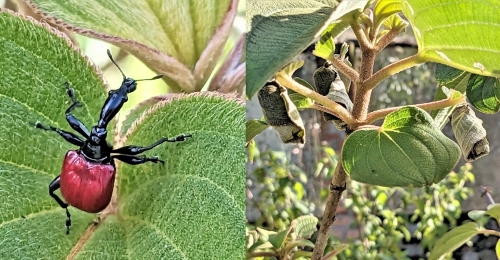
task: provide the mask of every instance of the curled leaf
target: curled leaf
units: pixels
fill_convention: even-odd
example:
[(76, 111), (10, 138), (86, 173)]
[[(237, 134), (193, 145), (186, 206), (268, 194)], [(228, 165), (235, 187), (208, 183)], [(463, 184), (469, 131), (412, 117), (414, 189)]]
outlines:
[[(348, 95), (344, 83), (339, 76), (330, 62), (326, 62), (325, 64), (316, 70), (313, 76), (315, 84), (319, 94), (325, 96), (329, 99), (338, 103), (351, 112), (353, 108), (353, 104)], [(333, 115), (327, 113), (323, 113), (323, 116), (326, 121), (333, 121), (333, 122), (337, 129), (342, 130), (346, 129), (347, 124), (337, 117)]]
[(259, 91), (258, 98), (266, 121), (270, 125), (277, 131), (281, 139), (285, 143), (305, 143), (305, 130), (303, 122), (296, 107), (287, 94), (287, 89), (274, 80), (273, 80), (266, 83), (264, 87)]
[(482, 125), (482, 120), (476, 117), (474, 112), (467, 104), (463, 104), (456, 107), (451, 116), (451, 121), (453, 132), (461, 149), (466, 162), (471, 162), (477, 160), (477, 159), (490, 153), (489, 143), (486, 138), (486, 131)]

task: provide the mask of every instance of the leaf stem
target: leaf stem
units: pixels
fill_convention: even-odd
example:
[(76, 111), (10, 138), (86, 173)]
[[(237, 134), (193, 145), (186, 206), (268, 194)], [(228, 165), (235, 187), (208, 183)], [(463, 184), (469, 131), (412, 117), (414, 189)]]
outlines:
[(383, 68), (364, 81), (362, 85), (364, 89), (370, 90), (374, 88), (381, 82), (391, 76), (401, 71), (412, 67), (419, 64), (426, 62), (427, 61), (418, 54), (407, 57), (391, 64)]
[(493, 230), (479, 230), (478, 233), (488, 235), (494, 235), (500, 237), (500, 232)]
[(357, 122), (347, 110), (343, 107), (337, 103), (302, 85), (298, 83), (289, 76), (286, 72), (281, 71), (275, 74), (275, 78), (278, 83), (306, 97), (310, 98), (316, 102), (326, 107), (331, 110), (334, 114), (349, 125), (353, 124)]
[(363, 30), (357, 20), (353, 20), (350, 24), (351, 27), (357, 39), (360, 46), (361, 51), (363, 52), (367, 49), (369, 49), (373, 47), (373, 46), (366, 36), (365, 32)]
[[(415, 106), (427, 111), (435, 110), (453, 106), (462, 103), (466, 102), (465, 97), (461, 96), (460, 98), (455, 98), (451, 97), (446, 99), (435, 101), (427, 103), (417, 104)], [(387, 115), (404, 107), (405, 106), (400, 106), (396, 107), (393, 107), (382, 109), (369, 113), (364, 121), (358, 123), (358, 125), (353, 125), (354, 129), (359, 126), (370, 124), (378, 120), (386, 117)]]
[(355, 82), (359, 80), (359, 73), (351, 67), (349, 66), (345, 63), (339, 58), (331, 57), (329, 60), (339, 71), (345, 75), (353, 82)]

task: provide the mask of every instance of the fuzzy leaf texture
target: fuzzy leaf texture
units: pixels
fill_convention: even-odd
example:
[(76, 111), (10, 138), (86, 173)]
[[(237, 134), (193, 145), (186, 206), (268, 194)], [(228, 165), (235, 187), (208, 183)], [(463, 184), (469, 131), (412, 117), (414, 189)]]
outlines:
[(354, 13), (360, 13), (369, 0), (354, 0), (338, 2), (333, 0), (247, 0), (247, 9), (247, 95), (250, 99), (270, 79), (273, 74), (282, 68), (316, 39), (320, 36), (324, 29), (329, 26), (329, 34), (333, 37), (337, 36), (348, 28), (350, 20), (354, 18)]
[(460, 154), (460, 149), (458, 145), (443, 134), (434, 124), (429, 114), (420, 108), (412, 106), (407, 106), (388, 115), (381, 127), (368, 128), (357, 130), (348, 137), (343, 147), (341, 156), (344, 168), (353, 180), (369, 184), (390, 187), (406, 187), (410, 186), (419, 187), (431, 185), (440, 181), (449, 173), (459, 160)]
[[(129, 131), (126, 143), (143, 144), (154, 143), (160, 136), (173, 137), (182, 133), (194, 135), (184, 143), (175, 143), (156, 148), (149, 154), (158, 156), (166, 161), (164, 166), (149, 165), (135, 166), (120, 164), (117, 170), (123, 174), (119, 176), (119, 200), (121, 204), (119, 211), (121, 222), (111, 220), (105, 223), (109, 229), (125, 230), (127, 235), (120, 238), (122, 243), (127, 245), (128, 252), (127, 256), (133, 259), (212, 259), (216, 258), (237, 259), (243, 257), (245, 242), (245, 148), (245, 110), (243, 102), (211, 94), (194, 94), (159, 103), (135, 122)], [(101, 242), (103, 238), (97, 234), (89, 239), (95, 243), (82, 251), (81, 259), (93, 258), (93, 252), (107, 249)]]
[(44, 19), (55, 22), (77, 33), (109, 42), (131, 53), (140, 59), (153, 70), (165, 75), (164, 79), (171, 87), (189, 92), (201, 89), (210, 76), (212, 71), (216, 64), (229, 35), (237, 8), (238, 0), (177, 1), (173, 0), (162, 1), (158, 0), (146, 1), (121, 1), (113, 0), (109, 1), (45, 0), (27, 0), (28, 4), (41, 12)]
[[(70, 104), (64, 84), (67, 80), (75, 90), (76, 98), (84, 105), (76, 109), (74, 115), (89, 127), (96, 123), (106, 94), (104, 86), (96, 70), (76, 51), (69, 45), (68, 41), (53, 30), (9, 12), (0, 12), (0, 57), (0, 124), (3, 129), (1, 137), (0, 156), (0, 237), (2, 243), (0, 250), (0, 259), (30, 259), (34, 258), (57, 259), (64, 259), (95, 216), (71, 208), (73, 226), (70, 235), (66, 237), (64, 223), (66, 217), (64, 210), (48, 195), (48, 185), (60, 173), (63, 158), (67, 150), (76, 148), (55, 133), (39, 130), (29, 123), (39, 121), (44, 124), (71, 130), (63, 114)], [(112, 123), (108, 129), (112, 133)]]
[[(156, 163), (132, 166), (117, 163), (118, 215), (110, 215), (102, 220), (90, 235), (80, 240), (88, 227), (94, 225), (95, 214), (88, 214), (71, 207), (72, 227), (69, 237), (65, 233), (65, 212), (48, 194), (48, 184), (60, 173), (63, 157), (67, 150), (76, 148), (54, 133), (36, 129), (28, 123), (37, 121), (70, 130), (63, 113), (70, 104), (63, 83), (68, 80), (75, 90), (76, 98), (84, 105), (73, 113), (89, 128), (96, 123), (106, 95), (105, 88), (96, 69), (68, 45), (67, 41), (46, 28), (8, 13), (0, 13), (0, 36), (2, 61), (0, 79), (0, 123), (5, 129), (0, 150), (0, 202), (3, 206), (0, 215), (0, 259), (65, 259), (78, 241), (83, 242), (78, 250), (72, 256), (76, 259), (109, 259), (109, 255), (119, 258), (144, 259), (210, 259), (218, 256), (228, 259), (242, 258), (245, 243), (244, 208), (245, 203), (244, 184), (244, 127), (245, 109), (241, 102), (219, 96), (187, 96), (159, 104), (140, 116), (130, 114), (141, 121), (128, 124), (124, 145), (149, 145), (164, 136), (173, 137), (181, 133), (192, 133), (193, 137), (182, 143), (167, 143), (145, 153), (146, 156), (158, 156), (167, 163), (163, 166)], [(112, 142), (114, 131), (111, 123), (108, 132)]]
[(292, 225), (294, 225), (294, 233), (300, 238), (308, 238), (317, 230), (316, 227), (318, 220), (316, 217), (312, 216), (301, 216), (296, 219), (292, 221)]
[(405, 0), (401, 2), (403, 12), (410, 22), (418, 44), (419, 56), (426, 61), (431, 61), (440, 63), (476, 74), (496, 77), (500, 77), (500, 64), (498, 60), (500, 45), (498, 40), (497, 29), (500, 25), (500, 17), (498, 13), (500, 2), (495, 0), (474, 1), (464, 0)]

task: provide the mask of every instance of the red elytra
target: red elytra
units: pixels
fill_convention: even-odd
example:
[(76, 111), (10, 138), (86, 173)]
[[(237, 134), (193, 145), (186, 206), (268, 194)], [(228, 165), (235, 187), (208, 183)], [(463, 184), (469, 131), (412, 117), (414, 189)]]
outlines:
[(101, 211), (106, 208), (110, 201), (112, 196), (116, 170), (114, 166), (110, 164), (95, 163), (87, 160), (77, 151), (71, 150), (66, 153), (60, 176), (60, 189), (62, 195), (68, 204), (81, 210), (91, 213), (96, 213)]

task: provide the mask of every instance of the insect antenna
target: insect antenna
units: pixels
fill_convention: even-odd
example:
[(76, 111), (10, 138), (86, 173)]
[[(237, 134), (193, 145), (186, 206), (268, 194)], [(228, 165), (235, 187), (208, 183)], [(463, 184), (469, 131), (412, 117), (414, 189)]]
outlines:
[(107, 54), (110, 59), (112, 62), (119, 70), (123, 76), (124, 81), (126, 78), (126, 77), (122, 70), (121, 69), (114, 60), (109, 49), (107, 49)]
[(159, 79), (163, 77), (164, 76), (160, 74), (160, 75), (155, 76), (155, 77), (148, 79), (142, 79), (136, 80), (134, 81), (139, 81), (154, 80)]

